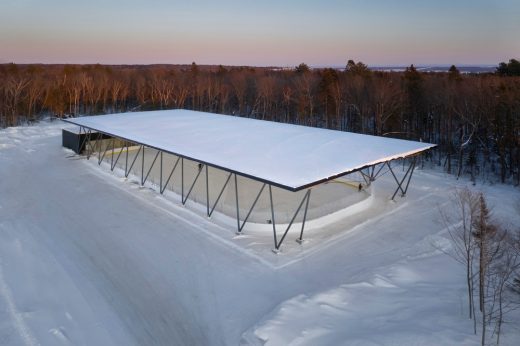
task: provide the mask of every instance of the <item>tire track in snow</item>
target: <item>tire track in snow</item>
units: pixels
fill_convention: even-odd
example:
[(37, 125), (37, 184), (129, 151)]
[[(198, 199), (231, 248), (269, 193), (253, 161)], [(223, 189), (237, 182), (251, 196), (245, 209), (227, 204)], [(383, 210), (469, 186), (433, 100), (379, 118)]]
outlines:
[(12, 293), (4, 278), (3, 269), (1, 261), (0, 262), (0, 295), (6, 303), (7, 309), (8, 314), (13, 322), (13, 324), (25, 345), (31, 346), (36, 345), (40, 345), (35, 338), (27, 324), (25, 322), (22, 315), (18, 310), (14, 301)]

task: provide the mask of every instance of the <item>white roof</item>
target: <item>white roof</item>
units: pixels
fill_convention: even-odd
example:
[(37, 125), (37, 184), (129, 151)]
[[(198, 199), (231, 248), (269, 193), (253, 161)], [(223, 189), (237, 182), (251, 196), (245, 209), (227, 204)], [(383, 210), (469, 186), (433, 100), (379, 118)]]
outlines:
[(434, 144), (388, 138), (331, 130), (202, 112), (183, 110), (158, 111), (140, 112), (70, 118), (65, 121), (168, 152), (291, 190), (298, 190), (334, 178), (370, 165), (408, 156), (434, 147)]

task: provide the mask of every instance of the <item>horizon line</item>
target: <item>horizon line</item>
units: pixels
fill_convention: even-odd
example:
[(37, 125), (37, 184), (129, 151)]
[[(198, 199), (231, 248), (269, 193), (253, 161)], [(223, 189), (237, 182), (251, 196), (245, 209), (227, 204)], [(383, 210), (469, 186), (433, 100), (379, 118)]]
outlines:
[[(297, 64), (289, 65), (288, 64), (280, 65), (231, 64), (213, 63), (212, 64), (204, 63), (199, 64), (195, 61), (187, 63), (156, 62), (150, 63), (117, 63), (85, 62), (81, 63), (65, 62), (54, 62), (50, 63), (42, 62), (30, 62), (0, 61), (0, 65), (6, 65), (10, 64), (21, 65), (91, 65), (114, 66), (149, 66), (160, 65), (183, 66), (189, 66), (194, 63), (198, 66), (212, 66), (235, 67), (248, 67), (271, 68), (293, 68), (305, 62), (301, 62)], [(406, 64), (402, 63), (390, 64), (364, 64), (370, 68), (405, 68), (413, 65), (416, 67), (450, 67), (453, 65), (457, 67), (497, 67), (500, 63), (497, 63), (443, 63), (414, 63)], [(311, 68), (343, 68), (347, 65), (346, 64), (306, 64)], [(362, 62), (364, 61), (358, 61), (356, 63)]]

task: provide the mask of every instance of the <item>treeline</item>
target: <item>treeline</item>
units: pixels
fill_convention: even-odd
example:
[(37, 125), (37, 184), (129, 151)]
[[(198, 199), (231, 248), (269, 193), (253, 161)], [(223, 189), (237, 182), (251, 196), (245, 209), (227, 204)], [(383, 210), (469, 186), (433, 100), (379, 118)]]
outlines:
[(183, 108), (355, 132), (425, 141), (439, 144), (439, 148), (429, 157), (450, 172), (459, 176), (466, 174), (473, 179), (480, 178), (520, 184), (520, 77), (516, 74), (518, 61), (500, 64), (496, 74), (461, 74), (454, 65), (448, 73), (421, 73), (411, 66), (403, 72), (384, 72), (372, 71), (364, 64), (350, 60), (344, 69), (311, 69), (305, 64), (289, 69), (185, 65), (115, 66), (93, 65), (0, 65), (0, 127), (14, 126), (36, 120), (45, 115), (60, 117), (162, 109)]
[(463, 266), (465, 270), (465, 281), (467, 289), (467, 302), (469, 318), (473, 320), (473, 331), (477, 335), (477, 321), (480, 321), (481, 345), (500, 344), (502, 330), (505, 324), (511, 323), (510, 315), (520, 308), (520, 229), (508, 229), (492, 216), (483, 193), (464, 188), (453, 192), (450, 206), (445, 209), (440, 209), (442, 219), (447, 231), (452, 245), (449, 250), (439, 249), (449, 255)]

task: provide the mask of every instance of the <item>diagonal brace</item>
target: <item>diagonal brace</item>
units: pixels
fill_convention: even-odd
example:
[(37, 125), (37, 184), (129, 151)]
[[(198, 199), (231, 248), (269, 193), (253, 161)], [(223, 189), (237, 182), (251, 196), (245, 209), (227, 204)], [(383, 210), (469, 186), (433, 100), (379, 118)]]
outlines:
[[(125, 169), (125, 179), (129, 175), (139, 155), (139, 154), (143, 148), (143, 146), (141, 145), (132, 162), (127, 172), (126, 170), (126, 166)], [(128, 145), (127, 147), (127, 155), (128, 153)]]
[[(104, 150), (102, 156), (101, 154), (101, 150), (102, 146), (100, 142), (100, 149), (98, 161), (98, 165), (100, 165), (104, 159), (105, 155), (109, 148), (109, 147), (108, 143)], [(113, 148), (113, 137), (111, 141)]]
[[(157, 152), (152, 163), (149, 168), (145, 177), (143, 179), (143, 175), (141, 178), (141, 185), (145, 185), (144, 184), (147, 180), (156, 161), (160, 153), (160, 151), (157, 151)], [(144, 150), (143, 153), (144, 155)]]
[[(393, 195), (392, 196), (391, 200), (394, 200), (395, 197), (398, 192), (401, 191), (401, 197), (405, 197), (415, 166), (416, 162), (416, 158), (414, 157), (412, 162), (400, 182), (389, 163), (391, 162), (387, 162), (387, 165), (398, 186), (397, 187)], [(403, 189), (403, 184), (407, 178), (408, 178), (405, 189)]]
[[(279, 249), (298, 214), (303, 206), (304, 202), (307, 202), (306, 204), (301, 233), (300, 234), (300, 240), (303, 233), (303, 229), (307, 213), (309, 199), (310, 199), (310, 190), (308, 190), (302, 199), (292, 218), (280, 240), (277, 243), (276, 226), (273, 219), (273, 231), (275, 247), (275, 250), (279, 250)], [(272, 193), (270, 190), (271, 210), (274, 216), (274, 208), (272, 198)]]
[(185, 205), (187, 201), (190, 194), (191, 194), (192, 190), (194, 187), (202, 171), (202, 169), (199, 169), (198, 172), (185, 197), (182, 198), (182, 204)]
[(237, 219), (238, 229), (238, 233), (241, 233), (248, 219), (259, 199), (266, 185), (266, 183), (264, 183), (260, 189), (253, 203), (246, 216), (241, 225), (240, 226), (239, 214), (238, 197), (238, 193), (237, 196), (237, 201), (236, 199), (237, 205)]
[(161, 153), (161, 163), (160, 182), (160, 193), (163, 194), (165, 190), (168, 185), (173, 174), (176, 169), (181, 158), (179, 157), (177, 157), (177, 159), (163, 187), (162, 182), (162, 151)]
[(111, 166), (111, 170), (113, 171), (116, 166), (118, 161), (119, 161), (120, 156), (122, 155), (123, 151), (124, 148), (127, 147), (127, 143), (125, 142), (123, 146), (119, 152), (117, 157), (115, 161), (116, 162), (113, 162)]
[(212, 214), (222, 195), (225, 189), (228, 184), (233, 173), (229, 173), (229, 174), (226, 181), (223, 186), (216, 200), (213, 205), (208, 214), (208, 217), (211, 217)]

